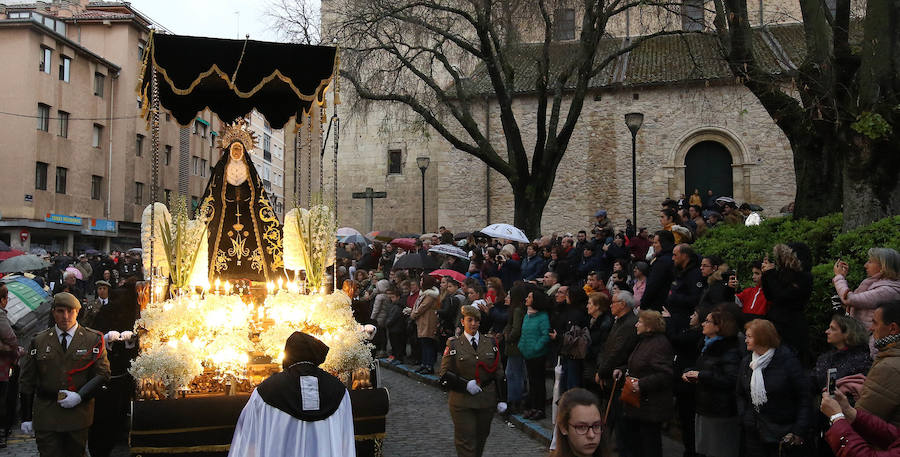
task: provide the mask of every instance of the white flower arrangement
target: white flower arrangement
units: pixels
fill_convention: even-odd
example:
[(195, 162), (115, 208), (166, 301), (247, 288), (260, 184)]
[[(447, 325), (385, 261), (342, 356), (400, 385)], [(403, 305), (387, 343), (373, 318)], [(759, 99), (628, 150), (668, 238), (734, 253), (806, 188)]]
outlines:
[[(169, 300), (149, 304), (136, 324), (136, 328), (143, 333), (141, 339), (143, 352), (133, 366), (132, 373), (138, 380), (162, 382), (170, 388), (181, 388), (202, 373), (204, 367), (214, 370), (219, 378), (246, 379), (250, 353), (257, 352), (270, 356), (274, 362), (282, 361), (285, 341), (295, 331), (304, 331), (322, 340), (330, 349), (322, 368), (336, 375), (347, 374), (359, 369), (368, 369), (372, 364), (371, 348), (360, 325), (353, 318), (350, 299), (341, 291), (328, 295), (306, 295), (283, 291), (267, 296), (262, 312), (254, 313), (252, 305), (244, 304), (239, 296), (208, 294), (204, 297), (193, 295), (181, 295)], [(255, 327), (261, 328), (257, 342), (251, 341), (251, 335)], [(185, 365), (172, 362), (172, 357), (185, 357)], [(266, 319), (266, 325), (258, 325), (261, 318)]]
[(203, 366), (191, 351), (178, 351), (168, 345), (160, 345), (144, 351), (133, 361), (129, 371), (134, 378), (147, 381), (158, 382), (176, 389), (186, 388), (193, 379), (202, 374)]

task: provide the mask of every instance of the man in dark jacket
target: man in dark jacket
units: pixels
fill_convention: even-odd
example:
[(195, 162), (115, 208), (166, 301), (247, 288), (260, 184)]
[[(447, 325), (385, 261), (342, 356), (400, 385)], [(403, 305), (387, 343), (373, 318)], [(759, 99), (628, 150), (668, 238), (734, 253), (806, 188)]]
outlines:
[(661, 312), (674, 278), (674, 265), (672, 260), (674, 243), (674, 237), (671, 231), (661, 230), (655, 233), (653, 245), (654, 255), (644, 294), (641, 299), (641, 310), (649, 309)]
[(583, 259), (580, 264), (576, 267), (576, 276), (579, 282), (584, 280), (590, 272), (595, 271), (599, 269), (599, 256), (597, 256), (597, 248), (592, 242), (585, 245), (583, 253)]
[(666, 302), (666, 308), (671, 315), (666, 326), (668, 335), (676, 335), (689, 326), (690, 318), (699, 302), (707, 283), (704, 279), (699, 268), (699, 263), (690, 244), (680, 244), (673, 249), (674, 278)]
[[(615, 398), (611, 399), (610, 415), (607, 424), (611, 432), (622, 416), (622, 407), (618, 397), (621, 390), (621, 381), (614, 385), (612, 377), (613, 369), (625, 369), (630, 355), (636, 346), (638, 339), (635, 326), (638, 320), (637, 315), (633, 312), (634, 304), (634, 297), (630, 292), (620, 291), (613, 296), (610, 310), (614, 318), (614, 322), (601, 351), (597, 356), (595, 380), (601, 387), (601, 398), (609, 398), (610, 390), (615, 390)], [(623, 433), (617, 433), (617, 445), (618, 449), (624, 449), (624, 444), (621, 440)]]
[(546, 263), (537, 251), (537, 247), (530, 243), (526, 248), (526, 258), (521, 263), (522, 279), (526, 281), (534, 280), (542, 275), (546, 269)]

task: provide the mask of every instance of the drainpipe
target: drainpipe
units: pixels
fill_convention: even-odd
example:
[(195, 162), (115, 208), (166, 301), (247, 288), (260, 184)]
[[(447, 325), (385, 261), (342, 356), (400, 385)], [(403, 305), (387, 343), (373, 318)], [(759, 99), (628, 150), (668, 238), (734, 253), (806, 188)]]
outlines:
[(105, 217), (110, 219), (111, 215), (111, 177), (113, 142), (113, 120), (115, 92), (115, 85), (113, 79), (117, 79), (119, 75), (116, 72), (110, 79), (110, 99), (108, 113), (109, 122), (107, 127), (108, 137), (108, 154), (107, 181), (108, 193), (107, 197)]
[[(486, 207), (486, 226), (491, 224), (491, 170), (489, 165), (485, 163), (486, 170), (485, 171), (485, 185)], [(484, 97), (485, 111), (486, 140), (490, 145), (490, 118), (489, 97)]]

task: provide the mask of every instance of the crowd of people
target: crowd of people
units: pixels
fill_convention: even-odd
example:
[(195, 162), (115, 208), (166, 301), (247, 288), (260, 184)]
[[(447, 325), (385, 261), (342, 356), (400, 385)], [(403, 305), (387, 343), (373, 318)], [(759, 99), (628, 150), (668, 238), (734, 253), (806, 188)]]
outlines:
[[(820, 330), (832, 349), (819, 355), (812, 352), (806, 313), (813, 287), (810, 250), (801, 243), (776, 244), (768, 255), (753, 262), (752, 277), (743, 278), (714, 252), (697, 252), (692, 243), (720, 224), (743, 224), (754, 215), (748, 206), (720, 200), (714, 208), (695, 203), (693, 198), (664, 201), (659, 213), (660, 230), (651, 233), (628, 222), (618, 231), (603, 209), (597, 212), (592, 230), (544, 236), (526, 244), (471, 235), (460, 241), (442, 227), (439, 234), (403, 248), (377, 242), (367, 247), (347, 245), (336, 270), (345, 291), (351, 296), (356, 320), (376, 326), (375, 351), (389, 363), (413, 365), (426, 376), (458, 350), (463, 334), (469, 342), (485, 335), (497, 346), (506, 381), (501, 410), (532, 420), (545, 419), (553, 400), (558, 400), (553, 455), (610, 455), (643, 457), (662, 456), (662, 433), (676, 423), (687, 456), (867, 455), (860, 446), (898, 451), (896, 426), (900, 425), (900, 383), (893, 381), (900, 363), (900, 255), (894, 249), (873, 247), (865, 265), (849, 265), (838, 259), (834, 265), (835, 313), (828, 327)], [(555, 370), (561, 371), (559, 399), (549, 399), (545, 383)], [(420, 256), (425, 269), (398, 269), (393, 266), (403, 256)], [(433, 247), (444, 243), (460, 247), (468, 258), (435, 254)], [(850, 268), (864, 268), (868, 277), (855, 289), (845, 280)], [(480, 455), (476, 447), (460, 447), (457, 429), (457, 449), (460, 455)], [(480, 324), (473, 330), (464, 322), (473, 309)], [(882, 435), (876, 442), (869, 432), (875, 426)], [(466, 395), (464, 385), (456, 382), (458, 395)]]

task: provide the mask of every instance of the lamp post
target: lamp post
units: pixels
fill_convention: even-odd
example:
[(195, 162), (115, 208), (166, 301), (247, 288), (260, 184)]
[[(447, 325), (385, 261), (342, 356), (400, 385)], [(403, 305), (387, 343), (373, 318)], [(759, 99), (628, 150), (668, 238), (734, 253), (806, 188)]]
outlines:
[(632, 213), (633, 211), (632, 220), (636, 235), (638, 232), (638, 228), (636, 216), (637, 211), (636, 178), (636, 136), (642, 124), (644, 116), (643, 113), (633, 112), (625, 114), (625, 122), (631, 133), (632, 139)]
[(422, 189), (422, 201), (421, 205), (422, 217), (422, 233), (426, 233), (425, 214), (425, 173), (430, 163), (430, 158), (422, 156), (416, 158), (416, 163), (421, 172), (422, 179), (421, 183)]

